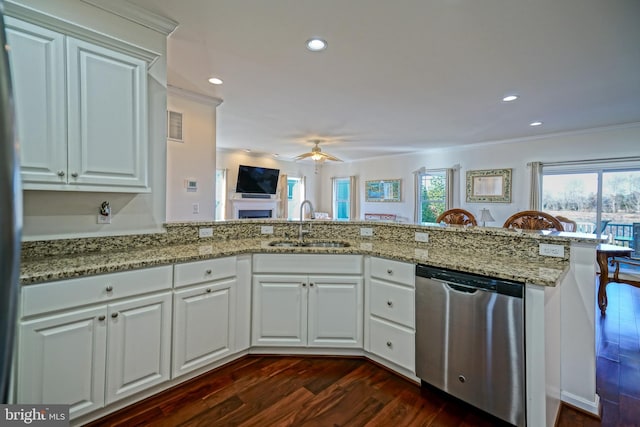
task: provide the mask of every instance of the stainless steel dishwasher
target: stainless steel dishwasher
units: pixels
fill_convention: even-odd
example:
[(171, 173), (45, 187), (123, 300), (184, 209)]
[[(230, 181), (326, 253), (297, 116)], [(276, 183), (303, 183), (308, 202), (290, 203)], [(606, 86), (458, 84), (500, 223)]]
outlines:
[(439, 268), (417, 265), (416, 270), (416, 374), (422, 380), (460, 399), (516, 426), (525, 426), (525, 382), (523, 296), (524, 287), (521, 283)]

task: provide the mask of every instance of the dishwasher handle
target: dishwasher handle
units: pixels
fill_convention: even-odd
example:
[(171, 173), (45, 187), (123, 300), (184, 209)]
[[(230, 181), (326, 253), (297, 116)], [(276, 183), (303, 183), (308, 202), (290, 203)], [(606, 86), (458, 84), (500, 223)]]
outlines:
[(485, 289), (481, 289), (458, 284), (454, 284), (449, 282), (442, 282), (447, 288), (456, 291), (471, 294), (473, 294), (480, 290), (484, 290)]

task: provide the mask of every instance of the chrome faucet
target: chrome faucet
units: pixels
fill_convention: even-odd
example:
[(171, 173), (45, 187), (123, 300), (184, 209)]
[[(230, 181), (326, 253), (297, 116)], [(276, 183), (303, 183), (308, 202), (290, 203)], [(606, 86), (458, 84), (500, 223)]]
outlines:
[(300, 208), (300, 216), (299, 237), (299, 242), (303, 244), (303, 241), (304, 235), (310, 233), (310, 228), (306, 230), (303, 230), (303, 223), (304, 215), (303, 217), (304, 205), (308, 203), (310, 209), (311, 217), (312, 219), (314, 216), (314, 209), (312, 204), (310, 200), (305, 200), (301, 203)]

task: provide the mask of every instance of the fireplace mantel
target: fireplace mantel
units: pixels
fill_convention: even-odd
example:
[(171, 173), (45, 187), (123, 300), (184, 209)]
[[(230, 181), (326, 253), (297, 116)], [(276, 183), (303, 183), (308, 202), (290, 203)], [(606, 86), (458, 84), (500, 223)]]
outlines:
[(231, 199), (233, 207), (233, 219), (239, 219), (241, 211), (270, 211), (270, 218), (276, 218), (279, 199), (273, 198), (266, 199), (256, 198), (243, 198), (236, 196)]

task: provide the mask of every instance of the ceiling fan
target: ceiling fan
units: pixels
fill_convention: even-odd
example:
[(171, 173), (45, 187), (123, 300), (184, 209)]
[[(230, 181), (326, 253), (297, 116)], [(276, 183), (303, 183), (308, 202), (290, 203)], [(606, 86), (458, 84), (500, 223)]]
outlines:
[(295, 158), (296, 161), (301, 160), (306, 158), (310, 158), (317, 162), (323, 162), (326, 160), (342, 162), (342, 160), (330, 154), (323, 152), (319, 146), (320, 143), (324, 141), (320, 140), (310, 140), (315, 144), (311, 151), (300, 155)]

